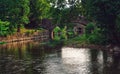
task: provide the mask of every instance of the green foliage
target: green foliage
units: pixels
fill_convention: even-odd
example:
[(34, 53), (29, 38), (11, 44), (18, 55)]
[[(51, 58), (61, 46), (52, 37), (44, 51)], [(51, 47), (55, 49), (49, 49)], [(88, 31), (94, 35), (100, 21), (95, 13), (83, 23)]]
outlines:
[(107, 41), (106, 37), (101, 33), (103, 32), (100, 28), (96, 27), (97, 26), (93, 23), (89, 23), (86, 27), (85, 30), (85, 34), (78, 36), (75, 37), (69, 40), (72, 40), (68, 42), (73, 42), (77, 44), (98, 44), (102, 45), (107, 44)]
[(69, 38), (73, 38), (75, 35), (73, 29), (75, 25), (72, 23), (69, 23), (65, 24), (67, 27), (67, 34)]
[(60, 27), (56, 26), (58, 27), (55, 27), (53, 31), (54, 33), (54, 40), (60, 40), (61, 39), (60, 35), (61, 31)]
[(112, 1), (106, 0), (86, 0), (86, 5), (87, 3), (86, 7), (88, 5), (87, 9), (88, 7), (88, 15), (92, 16), (92, 17), (100, 23), (107, 24), (111, 24), (109, 23), (115, 22), (116, 18), (117, 15), (120, 14), (120, 1), (119, 0), (115, 1), (111, 0)]
[(85, 32), (86, 36), (88, 36), (92, 33), (95, 28), (95, 24), (94, 23), (90, 23), (86, 25), (88, 26), (85, 27)]
[(67, 44), (71, 44), (69, 45), (74, 44), (78, 45), (77, 44), (83, 45), (86, 44), (84, 45), (89, 44), (88, 42), (85, 34), (82, 34), (84, 35), (80, 35), (69, 39), (64, 43)]
[(67, 33), (66, 29), (67, 31), (67, 26), (65, 26), (61, 31), (62, 35), (61, 33), (61, 39), (65, 39), (66, 41), (67, 37)]
[(30, 19), (30, 25), (34, 25), (37, 24), (37, 26), (42, 22), (39, 20), (46, 18), (52, 18), (53, 21), (55, 25), (57, 24), (62, 25), (63, 28), (64, 26), (65, 25), (61, 23), (65, 23), (68, 22), (72, 19), (73, 19), (79, 15), (80, 15), (81, 7), (81, 5), (80, 0), (70, 1), (72, 0), (65, 1), (67, 0), (56, 0), (58, 1), (54, 0), (17, 0), (13, 1), (9, 0), (0, 0), (0, 19), (4, 21), (9, 21), (10, 23), (10, 31), (12, 32), (17, 31), (14, 29), (18, 28), (17, 32), (18, 31), (21, 31), (19, 30), (21, 25), (28, 24)]
[(72, 36), (74, 36), (74, 32), (73, 31), (69, 29), (68, 33), (69, 37)]
[(6, 21), (4, 22), (0, 20), (0, 36), (7, 36), (9, 33), (10, 27), (9, 29), (10, 22)]
[(80, 43), (87, 43), (87, 41), (88, 43), (87, 38), (85, 34), (82, 35), (75, 38), (74, 39), (74, 40), (79, 42)]
[[(40, 20), (44, 18), (48, 18), (50, 15), (50, 13), (48, 13), (50, 9), (50, 5), (48, 1), (47, 3), (47, 0), (30, 0), (30, 20), (33, 22), (35, 22), (35, 24), (39, 24)], [(33, 23), (33, 25), (34, 25), (34, 24)]]
[(54, 33), (54, 40), (58, 40), (65, 39), (66, 41), (67, 37), (67, 30), (66, 32), (67, 27), (65, 25), (65, 27), (61, 29), (61, 28), (57, 26), (58, 27), (55, 27), (53, 31)]
[(25, 32), (27, 36), (29, 36), (33, 34), (34, 32), (34, 30), (29, 30)]
[(53, 18), (53, 23), (56, 24), (61, 24), (59, 25), (63, 27), (64, 25), (65, 27), (65, 23), (68, 23), (72, 20), (77, 18), (75, 17), (79, 17), (77, 16), (81, 15), (82, 12), (80, 12), (84, 9), (81, 8), (81, 1), (79, 0), (67, 0), (69, 1), (65, 0), (48, 0), (51, 4), (51, 8), (49, 12), (51, 15), (52, 20)]
[[(91, 34), (89, 34), (89, 36), (87, 36), (87, 39), (89, 43), (93, 43), (93, 44), (106, 44), (107, 41), (107, 39), (104, 37), (104, 35), (102, 35), (101, 30), (100, 28), (95, 28)], [(86, 34), (87, 35), (87, 34)]]
[(11, 0), (13, 1), (9, 0), (0, 0), (0, 19), (4, 21), (9, 21), (10, 23), (10, 29), (12, 30), (19, 26), (20, 25), (21, 25), (29, 23), (29, 18), (28, 17), (30, 9), (29, 8), (29, 0)]
[(98, 27), (102, 30), (104, 30), (104, 34), (103, 35), (107, 38), (105, 39), (109, 39), (110, 42), (116, 44), (118, 44), (120, 41), (118, 34), (119, 34), (117, 26), (116, 21), (117, 18), (120, 13), (120, 0), (115, 0), (117, 1), (111, 0), (82, 0), (83, 7), (84, 7), (86, 11), (86, 15), (91, 18), (91, 19), (96, 21), (98, 23), (97, 26)]
[(53, 31), (56, 33), (60, 31), (61, 31), (60, 27), (58, 26), (56, 26)]
[(98, 44), (104, 44), (108, 41), (107, 40), (103, 34), (102, 35), (102, 30), (100, 28), (96, 27), (97, 26), (93, 23), (89, 23), (86, 27), (85, 30), (85, 34), (86, 38), (89, 43)]

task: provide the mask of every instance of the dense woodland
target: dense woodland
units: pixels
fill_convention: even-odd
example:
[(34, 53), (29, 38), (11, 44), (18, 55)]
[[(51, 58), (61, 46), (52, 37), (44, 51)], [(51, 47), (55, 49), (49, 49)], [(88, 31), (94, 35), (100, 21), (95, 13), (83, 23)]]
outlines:
[[(54, 30), (58, 30), (62, 29), (63, 34), (63, 38), (66, 32), (67, 33), (72, 36), (73, 36), (72, 32), (67, 32), (64, 30), (69, 30), (74, 26), (70, 22), (80, 16), (85, 17), (89, 22), (86, 26), (84, 35), (79, 36), (75, 35), (73, 40), (78, 40), (76, 41), (83, 42), (97, 44), (119, 44), (120, 42), (120, 0), (0, 0), (0, 36), (6, 36), (21, 32), (21, 30), (23, 27), (27, 29), (37, 29), (42, 28), (46, 29), (50, 31)], [(49, 22), (45, 23), (47, 22), (43, 22), (48, 20), (48, 18), (51, 22), (47, 21)], [(44, 26), (43, 27), (40, 25), (44, 25)], [(58, 27), (55, 29), (53, 28)], [(48, 25), (46, 26), (45, 26), (46, 24)]]

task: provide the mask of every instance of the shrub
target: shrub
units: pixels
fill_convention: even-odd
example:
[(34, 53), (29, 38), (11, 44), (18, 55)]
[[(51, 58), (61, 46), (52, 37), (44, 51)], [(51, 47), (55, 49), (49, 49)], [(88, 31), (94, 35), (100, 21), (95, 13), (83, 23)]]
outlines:
[(67, 33), (69, 38), (73, 38), (75, 35), (73, 29), (72, 27), (72, 29), (68, 29)]
[(101, 29), (96, 26), (95, 25), (94, 23), (90, 23), (86, 26), (85, 31), (86, 38), (89, 43), (98, 44), (106, 44), (107, 43), (107, 39), (106, 38), (103, 34)]
[(54, 40), (56, 40), (67, 39), (67, 30), (66, 32), (67, 28), (65, 25), (65, 27), (61, 29), (61, 28), (57, 26), (58, 27), (55, 27), (53, 31), (54, 33)]
[(106, 41), (104, 37), (100, 32), (100, 30), (101, 29), (97, 28), (94, 30), (93, 31), (88, 38), (88, 41), (91, 43), (98, 44), (102, 44)]
[(95, 28), (95, 24), (91, 22), (92, 23), (87, 24), (87, 26), (85, 28), (85, 34), (88, 35), (92, 33), (92, 32)]
[(10, 27), (9, 29), (10, 22), (6, 21), (1, 21), (0, 19), (0, 36), (7, 36), (9, 33), (9, 31)]
[(75, 25), (76, 24), (70, 23), (68, 23), (66, 24), (67, 28), (67, 33), (69, 38), (73, 38), (75, 35), (73, 29)]
[(67, 31), (67, 26), (66, 26), (62, 29), (61, 30), (61, 39), (65, 39), (66, 41), (67, 37), (67, 33), (66, 29)]
[(27, 36), (30, 36), (31, 35), (31, 31), (29, 30), (25, 32)]
[(60, 40), (61, 38), (59, 34), (61, 31), (60, 27), (58, 26), (56, 27), (55, 27), (53, 31), (54, 33), (54, 40)]

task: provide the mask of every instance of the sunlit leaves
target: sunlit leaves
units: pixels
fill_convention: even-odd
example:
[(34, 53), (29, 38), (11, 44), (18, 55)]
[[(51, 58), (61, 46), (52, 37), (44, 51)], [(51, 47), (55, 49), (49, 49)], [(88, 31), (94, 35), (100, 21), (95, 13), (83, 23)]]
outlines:
[(28, 16), (30, 11), (29, 6), (29, 0), (0, 0), (0, 19), (2, 19), (4, 21), (8, 21), (12, 24), (10, 26), (16, 27), (18, 25), (23, 24), (27, 24), (29, 21)]
[(4, 21), (6, 22), (4, 22), (0, 20), (0, 36), (4, 36), (8, 35), (9, 32), (9, 28), (10, 22)]

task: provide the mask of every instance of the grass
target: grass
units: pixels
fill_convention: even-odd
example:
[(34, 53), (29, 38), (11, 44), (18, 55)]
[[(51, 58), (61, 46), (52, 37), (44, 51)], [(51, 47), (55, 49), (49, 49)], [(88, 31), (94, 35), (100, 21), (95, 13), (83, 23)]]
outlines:
[[(45, 30), (43, 29), (31, 29), (21, 28), (20, 31), (20, 33), (33, 32), (43, 32)], [(16, 29), (15, 29), (16, 31), (18, 30)]]
[(32, 32), (36, 30), (32, 29), (27, 29), (23, 28), (22, 30), (21, 28), (21, 33), (25, 33), (29, 31)]

